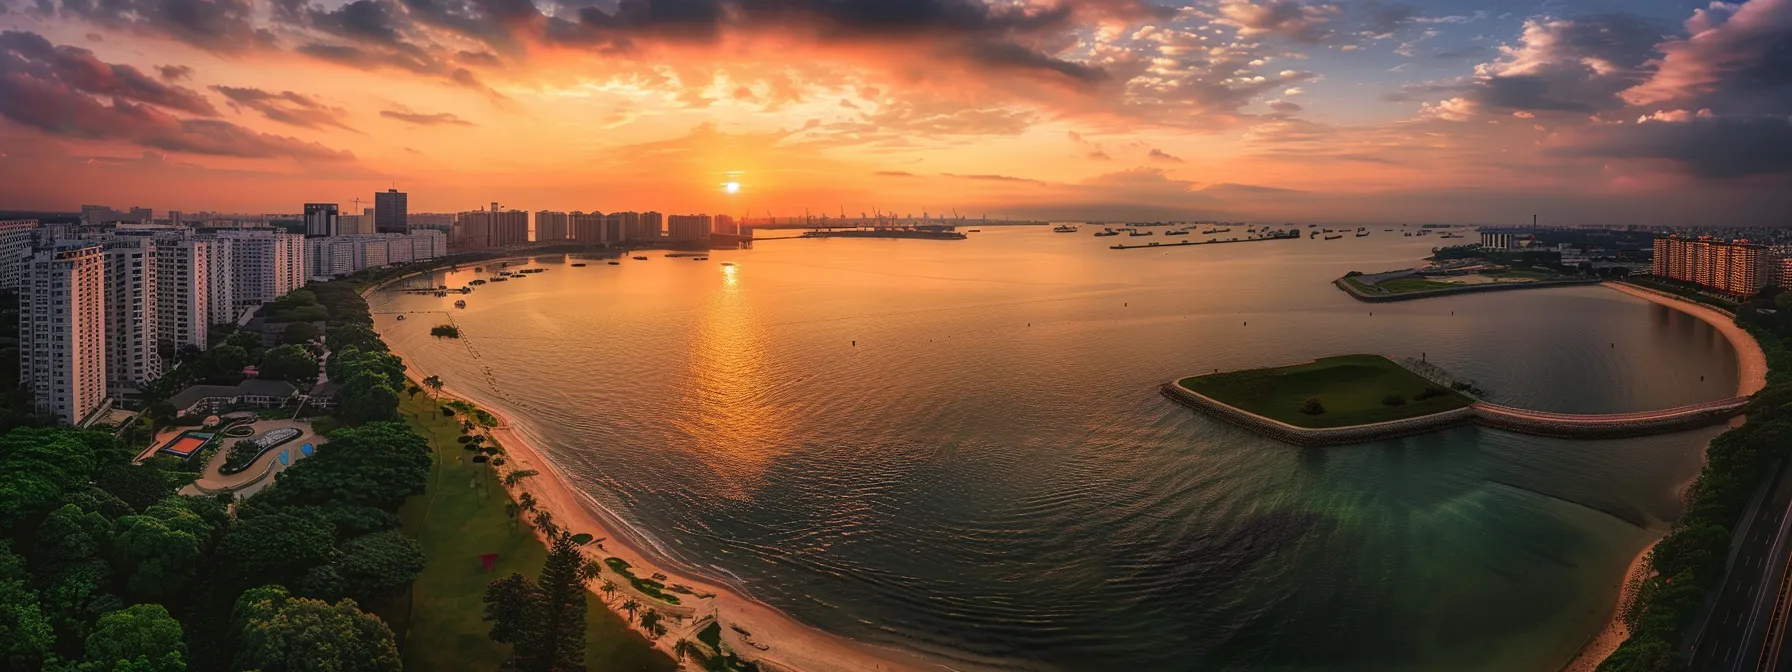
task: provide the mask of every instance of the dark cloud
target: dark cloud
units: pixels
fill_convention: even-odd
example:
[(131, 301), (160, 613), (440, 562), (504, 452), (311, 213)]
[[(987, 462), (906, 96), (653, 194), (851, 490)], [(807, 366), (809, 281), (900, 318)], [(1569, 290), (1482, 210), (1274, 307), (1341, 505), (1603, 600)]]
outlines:
[(64, 45), (54, 45), (41, 36), (30, 32), (8, 31), (0, 34), (0, 76), (23, 77), (52, 81), (80, 93), (105, 96), (118, 100), (136, 101), (196, 115), (215, 116), (218, 112), (201, 94), (188, 88), (160, 83), (130, 65), (102, 63), (90, 50)]
[(377, 0), (355, 0), (333, 11), (324, 12), (314, 11), (309, 12), (309, 19), (312, 26), (324, 31), (347, 38), (394, 44), (402, 41), (391, 6)]
[(1679, 114), (1676, 121), (1652, 121), (1587, 127), (1572, 135), (1560, 145), (1549, 150), (1556, 155), (1670, 160), (1695, 176), (1718, 179), (1792, 173), (1792, 120), (1784, 116), (1727, 117), (1711, 115)]
[(1290, 114), (1297, 113), (1303, 110), (1302, 106), (1296, 103), (1285, 100), (1273, 100), (1266, 104), (1275, 112), (1283, 114)]
[(966, 49), (971, 61), (979, 65), (997, 68), (1054, 74), (1059, 75), (1079, 85), (1091, 86), (1107, 81), (1110, 75), (1102, 69), (1059, 59), (1010, 42), (978, 42)]
[(252, 0), (38, 0), (38, 10), (43, 13), (81, 19), (103, 27), (175, 39), (209, 51), (229, 52), (274, 46), (275, 38), (272, 32), (254, 25), (254, 6)]
[(1087, 159), (1095, 161), (1106, 161), (1111, 160), (1112, 157), (1104, 151), (1097, 150), (1086, 155)]
[(1418, 9), (1410, 5), (1399, 3), (1384, 4), (1377, 2), (1373, 2), (1367, 5), (1368, 15), (1365, 25), (1369, 31), (1378, 34), (1388, 34), (1412, 24), (1419, 15)]
[(1488, 54), (1492, 51), (1484, 45), (1475, 45), (1471, 44), (1449, 49), (1441, 50), (1433, 54), (1434, 58), (1445, 59), (1479, 58)]
[(1499, 110), (1554, 111), (1584, 111), (1622, 108), (1625, 104), (1617, 94), (1641, 81), (1667, 26), (1659, 21), (1626, 14), (1606, 14), (1565, 19), (1527, 22), (1521, 46), (1487, 69), (1487, 74), (1466, 90), (1465, 96), (1481, 105)]
[(333, 127), (355, 131), (341, 120), (348, 114), (343, 108), (330, 106), (308, 96), (290, 91), (276, 93), (255, 88), (244, 88), (213, 85), (212, 89), (225, 96), (234, 108), (253, 110), (271, 121), (307, 128)]
[(451, 113), (418, 113), (407, 110), (394, 111), (390, 110), (381, 110), (380, 115), (384, 117), (400, 120), (411, 124), (432, 126), (443, 125), (472, 126), (473, 124)]
[(193, 72), (193, 68), (183, 65), (164, 65), (156, 67), (160, 77), (165, 81), (171, 82), (186, 79), (190, 79)]
[(351, 160), (353, 155), (288, 137), (259, 133), (222, 120), (177, 117), (169, 112), (215, 115), (217, 111), (195, 91), (159, 83), (130, 67), (102, 63), (83, 49), (54, 45), (33, 33), (0, 32), (0, 116), (51, 135), (124, 141), (156, 149), (213, 155), (260, 158), (279, 157), (324, 160)]
[(1169, 154), (1157, 148), (1152, 148), (1147, 155), (1148, 160), (1167, 163), (1184, 163), (1183, 159)]
[(498, 67), (502, 62), (498, 56), (490, 52), (461, 50), (456, 55), (456, 60), (465, 64), (480, 67)]
[(1044, 186), (1045, 182), (1035, 179), (995, 174), (964, 174), (942, 173), (941, 176), (959, 179), (978, 181), (1015, 183)]
[(874, 176), (888, 177), (911, 178), (917, 177), (913, 173), (905, 171), (885, 170), (880, 170), (873, 173)]
[(1792, 109), (1792, 0), (1752, 0), (1738, 5), (1713, 4), (1696, 12), (1686, 23), (1687, 32), (1696, 37), (1667, 41), (1658, 47), (1663, 56), (1649, 79), (1623, 94), (1626, 100), (1637, 105), (1696, 102), (1697, 106), (1719, 106), (1726, 112), (1752, 114), (1785, 114)]

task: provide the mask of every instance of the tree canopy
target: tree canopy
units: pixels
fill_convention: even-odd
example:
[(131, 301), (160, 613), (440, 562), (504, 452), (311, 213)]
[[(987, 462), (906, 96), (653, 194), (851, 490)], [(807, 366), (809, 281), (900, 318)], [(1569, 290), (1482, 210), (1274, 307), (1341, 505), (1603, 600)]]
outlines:
[(351, 598), (333, 603), (293, 596), (282, 586), (270, 585), (245, 591), (238, 599), (232, 613), (232, 629), (238, 639), (235, 668), (263, 672), (400, 672), (402, 665), (392, 633), (385, 623), (373, 615), (362, 612)]

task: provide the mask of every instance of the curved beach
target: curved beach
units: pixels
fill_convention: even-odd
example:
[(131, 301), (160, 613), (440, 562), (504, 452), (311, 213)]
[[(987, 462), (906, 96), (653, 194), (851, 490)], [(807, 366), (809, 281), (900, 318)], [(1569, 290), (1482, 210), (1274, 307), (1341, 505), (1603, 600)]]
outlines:
[[(1739, 367), (1737, 396), (1752, 395), (1765, 387), (1767, 366), (1764, 352), (1752, 336), (1735, 324), (1733, 317), (1715, 309), (1674, 296), (1622, 283), (1605, 282), (1603, 286), (1641, 299), (1676, 309), (1696, 317), (1710, 325), (1725, 336), (1737, 353)], [(1653, 542), (1637, 553), (1618, 587), (1618, 594), (1605, 627), (1588, 640), (1580, 652), (1562, 668), (1563, 672), (1590, 672), (1598, 667), (1629, 635), (1621, 616), (1633, 594), (1626, 588), (1650, 570), (1645, 562), (1648, 552), (1655, 546)]]
[[(737, 626), (750, 634), (750, 640), (731, 627), (721, 628), (722, 639), (740, 658), (757, 662), (765, 669), (828, 672), (955, 670), (964, 668), (926, 660), (918, 654), (875, 646), (823, 631), (751, 598), (731, 587), (675, 565), (632, 534), (628, 527), (586, 495), (575, 489), (556, 465), (534, 446), (527, 429), (515, 421), (511, 412), (501, 406), (458, 393), (452, 385), (445, 385), (437, 397), (467, 401), (496, 416), (499, 425), (489, 431), (503, 447), (512, 469), (536, 469), (542, 476), (525, 480), (510, 489), (512, 498), (524, 490), (532, 494), (560, 527), (604, 539), (598, 546), (605, 557), (618, 557), (628, 562), (637, 575), (665, 574), (665, 584), (684, 584), (700, 594), (714, 594), (709, 598), (682, 597), (684, 604), (662, 611), (690, 613), (693, 617), (669, 628), (667, 635), (651, 640), (655, 647), (677, 658), (673, 650), (676, 641), (694, 635), (691, 627), (711, 615), (726, 626)], [(403, 351), (391, 351), (405, 362), (407, 375), (416, 381), (428, 376)], [(617, 578), (618, 595), (611, 602), (620, 603), (624, 595), (634, 595), (625, 582)], [(635, 596), (646, 606), (665, 606), (648, 596)], [(604, 597), (593, 585), (588, 587), (602, 602)], [(620, 615), (626, 615), (613, 604), (605, 603)], [(769, 647), (761, 651), (752, 642)]]

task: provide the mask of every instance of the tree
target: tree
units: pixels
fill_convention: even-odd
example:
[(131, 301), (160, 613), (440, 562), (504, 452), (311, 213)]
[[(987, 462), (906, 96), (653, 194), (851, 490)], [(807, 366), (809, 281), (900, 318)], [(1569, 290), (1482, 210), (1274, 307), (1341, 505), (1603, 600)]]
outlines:
[(85, 639), (85, 661), (102, 669), (112, 669), (121, 664), (129, 664), (141, 659), (156, 666), (148, 669), (168, 669), (174, 665), (183, 670), (185, 665), (181, 661), (186, 652), (181, 624), (170, 615), (166, 608), (157, 604), (139, 604), (100, 616), (94, 631)]
[(610, 598), (617, 589), (617, 586), (611, 581), (606, 579), (602, 583), (600, 589), (606, 596), (606, 601)]
[(233, 562), (240, 576), (257, 580), (287, 581), (300, 576), (310, 567), (327, 562), (334, 556), (334, 527), (317, 512), (300, 507), (286, 507), (239, 521), (224, 538), (218, 547), (221, 555)]
[(505, 475), (504, 480), (504, 484), (508, 487), (513, 487), (525, 479), (538, 475), (539, 471), (526, 469), (513, 471)]
[[(243, 350), (246, 358), (249, 353), (254, 353), (263, 349), (263, 343), (259, 334), (247, 331), (238, 331), (233, 333), (226, 339), (225, 344)], [(218, 349), (214, 348), (214, 352)]]
[(317, 379), (318, 367), (315, 357), (302, 346), (289, 344), (276, 347), (268, 350), (263, 354), (259, 370), (260, 376), (264, 378), (289, 381), (297, 383), (308, 383)]
[(432, 394), (439, 394), (443, 387), (443, 382), (437, 375), (431, 375), (422, 380), (423, 386), (431, 390)]
[(636, 612), (641, 606), (639, 602), (630, 596), (621, 606), (622, 609), (629, 613), (629, 621), (633, 622)]
[(283, 344), (304, 345), (316, 340), (321, 335), (316, 327), (308, 322), (291, 322), (284, 328), (279, 340)]
[(1305, 401), (1300, 410), (1301, 413), (1309, 415), (1316, 415), (1323, 414), (1325, 410), (1324, 406), (1318, 398), (1310, 398)]
[(400, 401), (398, 390), (383, 377), (371, 371), (358, 370), (348, 376), (339, 394), (341, 420), (348, 424), (360, 424), (394, 419)]
[(146, 599), (166, 599), (180, 594), (195, 576), (198, 560), (210, 543), (216, 525), (191, 508), (205, 505), (191, 498), (173, 497), (148, 508), (143, 514), (119, 518), (115, 547), (123, 568), (127, 571), (126, 585), (131, 594)]
[(661, 614), (656, 610), (649, 608), (640, 615), (640, 623), (647, 632), (655, 638), (665, 633), (665, 629), (661, 624)]
[(32, 551), (34, 562), (57, 564), (80, 561), (95, 557), (112, 539), (112, 523), (100, 514), (88, 512), (73, 504), (67, 504), (50, 513), (38, 527)]
[(240, 376), (242, 371), (251, 361), (248, 350), (240, 346), (232, 344), (227, 344), (210, 349), (207, 354), (207, 367), (212, 377), (223, 377)]
[(490, 636), (495, 640), (512, 644), (514, 667), (521, 672), (567, 672), (584, 669), (586, 598), (580, 567), (583, 557), (566, 534), (554, 536), (547, 560), (537, 582), (532, 583), (517, 573), (487, 585), (485, 619), (494, 623)]
[(55, 428), (20, 428), (11, 430), (0, 438), (0, 513), (0, 529), (9, 529), (23, 520), (34, 520), (64, 493), (86, 488), (100, 466), (117, 463), (125, 459), (110, 435), (98, 432)]
[(24, 568), (24, 559), (11, 551), (10, 541), (0, 539), (0, 664), (9, 669), (31, 670), (49, 652), (54, 643), (54, 632), (49, 620), (43, 613), (38, 596), (27, 584), (28, 576)]
[(269, 672), (399, 672), (403, 667), (392, 632), (379, 618), (361, 611), (352, 599), (343, 599), (333, 604), (318, 600), (291, 596), (282, 586), (272, 585), (245, 591), (238, 599), (232, 611), (232, 629), (238, 640), (235, 669)]
[(313, 456), (296, 462), (282, 473), (276, 483), (256, 496), (254, 502), (272, 506), (307, 505), (335, 507), (366, 506), (394, 512), (409, 496), (423, 492), (430, 463), (430, 450), (427, 442), (402, 423), (382, 422), (333, 431), (330, 442), (318, 446)]
[(336, 565), (342, 577), (344, 589), (348, 595), (366, 600), (383, 599), (402, 593), (417, 578), (424, 566), (424, 556), (418, 543), (396, 531), (384, 531), (360, 536), (343, 543)]

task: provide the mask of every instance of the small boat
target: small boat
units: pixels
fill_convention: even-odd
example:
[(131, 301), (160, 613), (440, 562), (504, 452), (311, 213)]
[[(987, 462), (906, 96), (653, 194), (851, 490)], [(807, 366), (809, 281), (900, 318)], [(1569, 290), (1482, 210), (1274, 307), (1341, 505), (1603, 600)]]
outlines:
[(1190, 231), (1179, 229), (1165, 231), (1164, 235), (1168, 236), (1183, 235), (1188, 235)]
[(490, 280), (490, 282), (506, 282), (509, 278), (501, 277), (495, 277)]
[(1405, 232), (1403, 235), (1407, 237), (1411, 237), (1413, 234), (1410, 232)]
[(982, 231), (979, 229), (971, 229), (967, 231), (970, 233), (979, 233)]
[(406, 318), (406, 316), (402, 314), (396, 316), (396, 320), (399, 321), (404, 321)]
[(720, 263), (721, 266), (730, 267), (736, 265), (732, 262), (725, 261)]
[(609, 260), (608, 265), (620, 265), (618, 261), (610, 261)]
[(1096, 237), (1115, 236), (1119, 235), (1120, 232), (1109, 229), (1105, 229), (1101, 232), (1098, 232), (1093, 235)]
[(1370, 235), (1368, 231), (1364, 230), (1360, 230), (1355, 233), (1356, 237), (1365, 237)]
[(1130, 238), (1131, 237), (1149, 236), (1155, 233), (1151, 231), (1144, 231), (1134, 230), (1129, 233)]
[(1330, 240), (1339, 239), (1344, 236), (1341, 234), (1329, 234), (1324, 236), (1324, 240)]
[(465, 308), (468, 303), (464, 300), (459, 300), (455, 302), (455, 308)]
[(585, 263), (575, 263), (570, 265), (573, 267), (585, 267), (588, 265)]
[(1061, 224), (1053, 228), (1053, 232), (1060, 233), (1075, 233), (1078, 229), (1077, 227), (1065, 224)]
[(1148, 243), (1148, 246), (1159, 246), (1162, 244), (1159, 242), (1152, 242)]
[(469, 285), (475, 286), (484, 285), (488, 281), (481, 279), (476, 279), (469, 281)]
[(692, 259), (695, 261), (707, 261), (709, 257), (696, 257)]
[(644, 256), (635, 256), (631, 259), (639, 261), (644, 261), (648, 260), (648, 257)]

